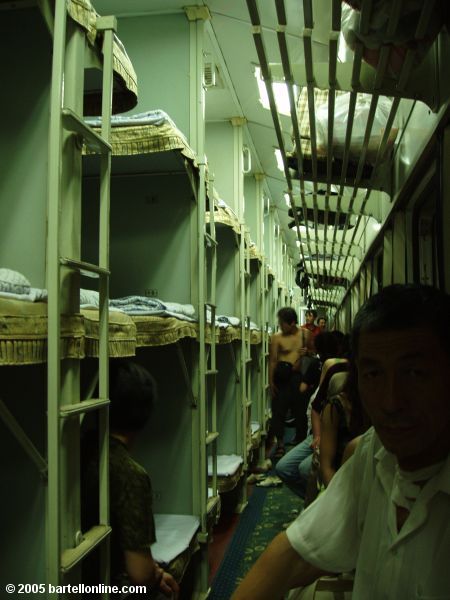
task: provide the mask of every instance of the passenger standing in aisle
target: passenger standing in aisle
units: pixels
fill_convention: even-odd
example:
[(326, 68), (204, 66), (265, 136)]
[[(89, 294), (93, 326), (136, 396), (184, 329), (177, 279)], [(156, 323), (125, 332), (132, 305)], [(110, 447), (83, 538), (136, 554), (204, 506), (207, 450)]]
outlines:
[(277, 536), (255, 564), (234, 595), (232, 600), (270, 600), (281, 597), (290, 589), (310, 584), (324, 574), (346, 572), (356, 569), (352, 599), (356, 600), (448, 598), (450, 583), (448, 560), (450, 553), (450, 408), (447, 377), (450, 370), (450, 296), (430, 287), (417, 285), (391, 285), (369, 299), (356, 316), (352, 333), (351, 373), (356, 377), (360, 398), (374, 426), (362, 437), (354, 454), (336, 473), (325, 492), (284, 532)]
[(323, 331), (315, 324), (315, 320), (317, 317), (317, 312), (314, 310), (307, 310), (305, 316), (306, 322), (302, 325), (302, 329), (308, 330), (314, 337)]
[(302, 381), (301, 366), (301, 359), (309, 352), (314, 352), (311, 335), (305, 330), (298, 327), (298, 318), (295, 310), (289, 307), (279, 309), (278, 316), (280, 331), (272, 336), (270, 344), (269, 380), (272, 397), (272, 430), (277, 439), (276, 458), (284, 455), (284, 424), (287, 412), (290, 408), (296, 420), (296, 424), (306, 419), (306, 408), (301, 402), (300, 385)]
[(317, 324), (322, 334), (326, 329), (326, 323), (327, 321), (325, 317), (320, 317), (317, 322)]

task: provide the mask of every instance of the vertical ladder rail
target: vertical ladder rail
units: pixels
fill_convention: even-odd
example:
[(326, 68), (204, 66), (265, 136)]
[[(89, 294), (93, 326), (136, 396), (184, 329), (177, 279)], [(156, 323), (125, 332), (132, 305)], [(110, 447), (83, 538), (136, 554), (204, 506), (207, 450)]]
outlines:
[[(117, 28), (117, 23), (115, 17), (98, 17), (97, 28), (103, 32), (103, 50), (102, 117), (101, 136), (105, 142), (109, 143), (111, 135), (111, 123), (113, 80), (113, 56), (114, 34)], [(111, 152), (101, 153), (100, 162), (100, 204), (99, 227), (99, 267), (109, 272), (109, 260), (110, 240), (109, 236), (110, 216), (111, 168)], [(99, 399), (109, 399), (109, 276), (101, 276), (99, 283)], [(103, 409), (99, 414), (99, 512), (100, 524), (109, 526), (109, 409)], [(101, 579), (109, 583), (110, 573), (110, 545), (108, 537), (101, 547), (100, 561)], [(101, 598), (108, 599), (109, 593), (103, 593)]]
[(63, 99), (63, 82), (66, 35), (66, 3), (62, 0), (55, 0), (55, 14), (52, 65), (52, 77), (50, 101), (48, 182), (47, 273), (48, 307), (47, 405), (47, 421), (48, 482), (46, 530), (47, 538), (47, 584), (58, 585), (60, 580), (61, 528), (60, 501), (60, 439), (61, 435), (59, 413), (60, 375), (60, 265), (59, 261), (60, 229), (59, 217), (61, 190), (61, 181), (60, 177), (62, 145), (62, 125), (61, 110)]
[[(212, 201), (212, 211), (210, 205), (210, 232), (213, 242), (211, 249), (210, 282), (211, 325), (211, 334), (210, 357), (211, 355), (210, 369), (213, 375), (210, 383), (211, 421), (211, 427), (213, 432), (218, 432), (217, 413), (217, 366), (216, 343), (216, 305), (217, 261), (217, 243), (215, 223), (215, 200), (213, 196)], [(217, 439), (212, 444), (212, 452), (213, 474), (212, 483), (213, 495), (217, 495)]]

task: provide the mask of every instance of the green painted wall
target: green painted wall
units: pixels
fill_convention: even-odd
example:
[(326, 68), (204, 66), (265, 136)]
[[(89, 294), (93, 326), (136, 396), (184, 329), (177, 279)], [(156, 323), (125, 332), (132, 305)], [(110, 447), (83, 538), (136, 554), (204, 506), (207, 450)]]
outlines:
[(189, 23), (184, 14), (122, 18), (118, 21), (118, 33), (132, 62), (138, 78), (138, 105), (130, 112), (137, 113), (155, 109), (161, 109), (168, 113), (180, 130), (189, 138)]
[[(0, 140), (0, 221), (2, 225), (0, 240), (0, 266), (20, 271), (28, 278), (34, 287), (45, 287), (45, 270), (46, 232), (48, 125), (49, 119), (49, 90), (51, 70), (51, 39), (36, 8), (17, 11), (2, 11), (0, 21), (0, 46), (2, 57), (2, 74), (3, 84), (0, 96), (0, 111), (3, 116)], [(30, 57), (34, 60), (30, 69)]]
[[(111, 190), (111, 227), (110, 232), (111, 298), (135, 294), (144, 295), (153, 289), (159, 299), (173, 302), (190, 303), (191, 293), (191, 265), (190, 214), (194, 207), (191, 189), (185, 176), (148, 176), (122, 176), (113, 178)], [(83, 200), (83, 256), (88, 260), (95, 260), (97, 253), (96, 241), (97, 231), (97, 179), (90, 178), (84, 181)]]
[(234, 199), (233, 176), (233, 163), (234, 141), (233, 126), (227, 121), (222, 123), (206, 123), (206, 133), (205, 146), (210, 172), (214, 178), (214, 186), (217, 190), (221, 198), (237, 213), (236, 199)]
[[(0, 565), (0, 587), (3, 591), (5, 583), (45, 583), (45, 499), (46, 489), (36, 468), (11, 433), (0, 419), (0, 449), (3, 485), (0, 503), (0, 526), (2, 551)], [(40, 366), (1, 367), (2, 386), (1, 398), (42, 455), (46, 454), (46, 367)]]

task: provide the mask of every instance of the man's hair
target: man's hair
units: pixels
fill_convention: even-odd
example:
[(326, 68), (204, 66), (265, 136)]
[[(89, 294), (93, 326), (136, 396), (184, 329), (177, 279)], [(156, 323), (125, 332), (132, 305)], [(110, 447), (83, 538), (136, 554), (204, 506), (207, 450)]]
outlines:
[(156, 397), (156, 383), (152, 376), (143, 366), (128, 360), (111, 360), (110, 365), (110, 374), (109, 378), (110, 392), (110, 425), (112, 430), (123, 432), (135, 432), (143, 429), (150, 417)]
[(323, 332), (315, 336), (314, 343), (316, 351), (322, 362), (330, 358), (336, 358), (341, 356), (340, 344), (344, 334), (338, 331), (331, 332)]
[(317, 315), (317, 311), (313, 309), (308, 309), (305, 314), (308, 315), (313, 315), (314, 319), (316, 319)]
[(293, 308), (289, 307), (283, 307), (278, 311), (277, 315), (280, 320), (284, 322), (289, 324), (294, 323), (292, 322), (298, 323), (298, 319), (296, 311)]
[(360, 335), (364, 332), (377, 332), (385, 330), (401, 331), (413, 328), (426, 327), (432, 330), (436, 335), (445, 351), (450, 355), (450, 296), (442, 291), (432, 287), (418, 284), (396, 284), (385, 287), (382, 291), (368, 299), (358, 312), (354, 320), (351, 335), (351, 350), (353, 358), (357, 357)]
[(322, 316), (321, 316), (317, 318), (318, 322), (322, 320), (324, 320), (326, 323), (327, 321), (326, 317)]

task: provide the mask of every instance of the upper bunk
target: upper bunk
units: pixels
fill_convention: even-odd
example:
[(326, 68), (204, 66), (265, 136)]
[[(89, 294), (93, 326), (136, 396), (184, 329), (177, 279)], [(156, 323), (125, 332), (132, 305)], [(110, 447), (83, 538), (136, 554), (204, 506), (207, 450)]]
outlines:
[[(84, 115), (101, 115), (101, 101), (103, 54), (102, 46), (103, 36), (97, 27), (97, 21), (100, 17), (89, 0), (68, 0), (66, 3), (67, 13), (72, 23), (84, 33), (86, 41), (84, 59), (85, 70), (84, 85)], [(114, 34), (113, 53), (113, 87), (112, 110), (113, 114), (128, 111), (135, 107), (137, 103), (137, 77), (130, 59), (123, 45), (118, 36)], [(12, 35), (17, 35), (17, 32), (22, 30), (22, 26), (26, 27), (26, 21), (30, 19), (36, 24), (36, 18), (39, 14), (49, 33), (48, 39), (50, 44), (53, 36), (54, 22), (54, 2), (35, 2), (27, 0), (19, 0), (11, 3), (6, 0), (0, 0), (0, 13), (2, 13), (2, 34), (10, 30)], [(28, 56), (33, 60), (37, 57)]]
[[(111, 120), (112, 176), (118, 176), (149, 175), (153, 174), (160, 175), (185, 176), (189, 179), (191, 187), (196, 196), (198, 192), (198, 166), (195, 152), (190, 146), (185, 136), (177, 127), (171, 118), (164, 111), (157, 109), (142, 113), (126, 116), (113, 116)], [(87, 151), (84, 160), (84, 172), (87, 176), (98, 173), (98, 156)], [(101, 126), (101, 118), (87, 119), (88, 124), (95, 129)]]

